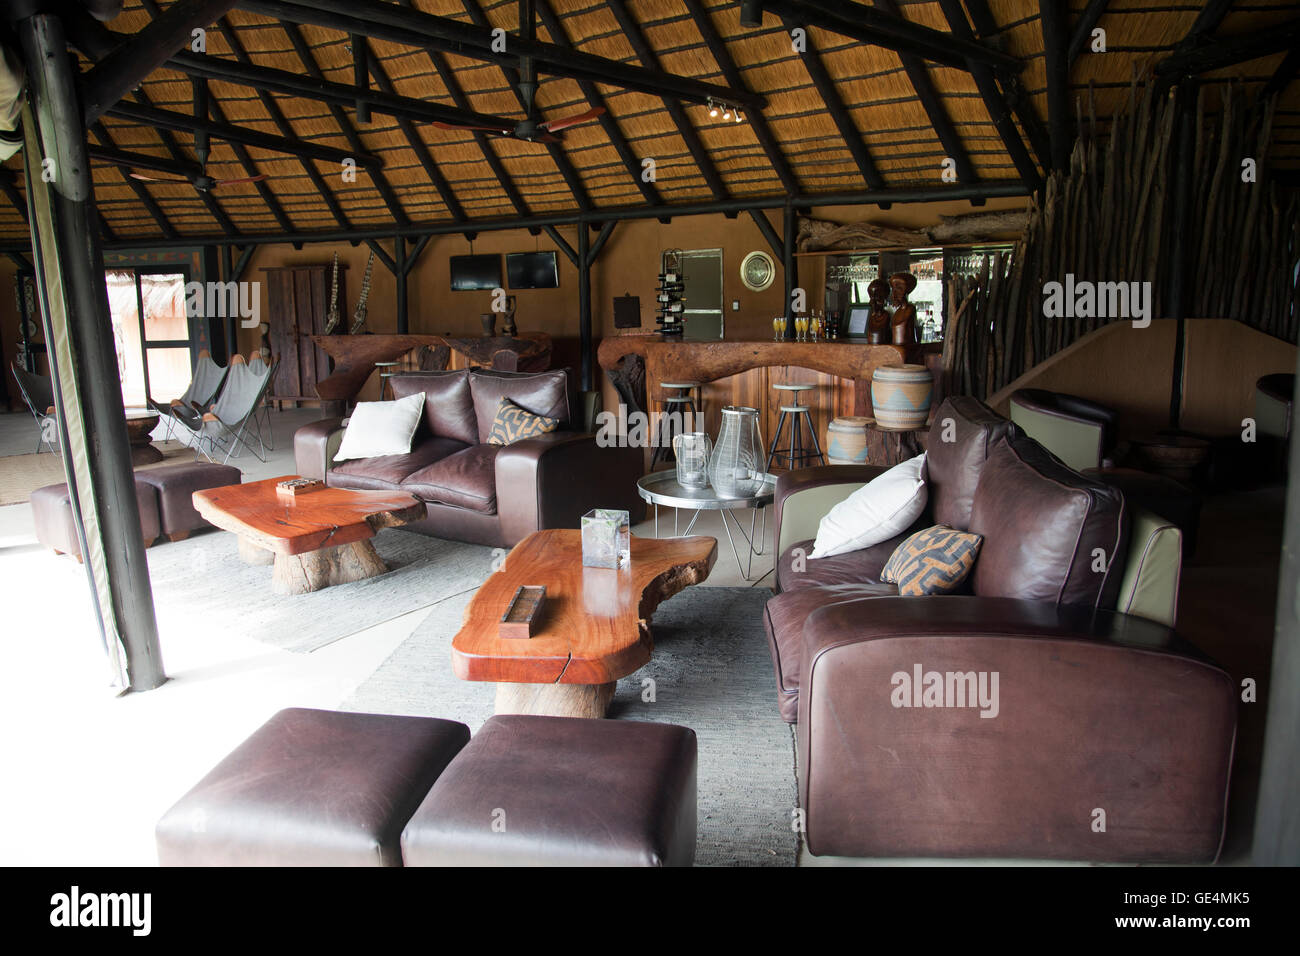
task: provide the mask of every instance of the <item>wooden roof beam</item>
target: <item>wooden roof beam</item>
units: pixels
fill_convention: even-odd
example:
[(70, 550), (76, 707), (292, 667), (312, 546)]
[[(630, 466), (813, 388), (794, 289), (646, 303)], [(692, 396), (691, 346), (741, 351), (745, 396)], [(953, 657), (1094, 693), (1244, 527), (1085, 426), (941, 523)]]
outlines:
[(1300, 48), (1293, 48), (1287, 55), (1262, 90), (1262, 96), (1266, 98), (1281, 92), (1296, 76), (1300, 69)]
[[(833, 120), (846, 147), (853, 158), (865, 182), (871, 189), (878, 190), (886, 186), (866, 146), (863, 135), (857, 128), (847, 110), (837, 88), (829, 77), (812, 37), (808, 36), (798, 54), (824, 105)], [(782, 16), (787, 32), (798, 24), (792, 19)]]
[(1290, 51), (1300, 45), (1300, 18), (1275, 24), (1256, 32), (1226, 37), (1218, 37), (1211, 43), (1190, 47), (1182, 52), (1176, 52), (1155, 64), (1154, 72), (1157, 76), (1172, 79), (1200, 74), (1286, 51)]
[[(699, 0), (684, 0), (700, 33), (717, 64), (730, 85), (739, 89), (748, 90), (713, 22), (709, 11), (705, 10)], [(749, 125), (772, 166), (782, 186), (788, 194), (796, 194), (800, 191), (799, 185), (772, 132), (761, 112), (753, 111), (746, 114)], [(624, 0), (610, 0), (614, 3), (622, 3)]]
[[(1017, 71), (994, 69), (994, 75), (1002, 87), (1007, 102), (1024, 132), (1030, 148), (1040, 164), (1047, 168), (1050, 162), (1050, 140), (1036, 111), (1031, 100), (1022, 87)], [(1001, 30), (991, 12), (986, 0), (965, 0), (975, 32), (981, 38), (997, 37)]]
[(410, 46), (433, 48), (504, 66), (513, 66), (521, 55), (532, 58), (541, 72), (616, 86), (662, 96), (667, 94), (686, 101), (704, 103), (710, 98), (728, 100), (757, 111), (767, 104), (765, 99), (745, 90), (728, 88), (563, 48), (558, 45), (509, 35), (506, 53), (494, 51), (491, 29), (482, 25), (487, 23), (477, 2), (472, 3), (473, 23), (432, 15), (410, 7), (365, 0), (241, 0), (240, 8), (277, 19), (318, 25)]
[[(657, 205), (663, 201), (653, 183), (647, 182), (642, 178), (640, 161), (634, 153), (595, 85), (587, 80), (581, 79), (576, 81), (591, 107), (605, 110), (598, 121), (645, 200), (649, 203)], [(556, 15), (547, 0), (534, 0), (536, 13), (555, 44), (564, 48), (573, 49), (572, 44), (564, 31), (562, 23)]]
[[(321, 195), (337, 224), (344, 229), (352, 228), (350, 222), (332, 190), (310, 158), (298, 154), (297, 158), (304, 172)], [(259, 90), (258, 94), (264, 108), (281, 135), (289, 139), (299, 139), (298, 135), (273, 96), (265, 90)], [(253, 62), (238, 34), (226, 18), (221, 18), (218, 26), (236, 58), (242, 62)], [(338, 153), (333, 161), (341, 166), (344, 159), (352, 158), (361, 166), (361, 162), (344, 151), (329, 151)], [(378, 165), (378, 157), (372, 157)]]
[[(277, 223), (288, 232), (295, 232), (295, 227), (275, 194), (263, 179), (252, 184)], [(229, 143), (230, 147), (250, 178), (261, 175), (259, 168), (246, 147), (240, 143)], [(212, 99), (209, 105), (212, 117), (220, 122), (226, 122), (226, 117), (220, 104), (216, 99)]]
[(85, 119), (87, 126), (106, 112), (108, 108), (121, 100), (178, 50), (188, 46), (193, 28), (206, 26), (236, 6), (237, 0), (179, 0), (143, 29), (114, 49), (86, 75), (82, 91)]
[[(397, 122), (409, 145), (444, 204), (453, 220), (463, 221), (467, 218), (463, 208), (451, 187), (413, 123), (405, 118), (398, 118)], [(370, 53), (366, 38), (354, 35), (352, 43), (361, 45), (363, 59), (367, 62), (369, 70), (380, 90), (386, 93), (395, 93), (395, 89), (381, 61)]]
[[(977, 65), (972, 67), (972, 76), (993, 122), (1022, 180), (1031, 190), (1037, 188), (1041, 180), (1038, 168), (1020, 136), (1012, 117), (1010, 108), (990, 68)], [(940, 0), (940, 4), (954, 34), (970, 36), (972, 32), (960, 0)]]
[(29, 222), (26, 199), (22, 193), (17, 188), (15, 175), (8, 169), (0, 166), (0, 193), (4, 194), (17, 210), (25, 223)]
[[(922, 58), (910, 53), (899, 51), (898, 55), (906, 73), (948, 158), (954, 161), (958, 182), (969, 183), (979, 182), (979, 178), (973, 166), (968, 152), (933, 84), (928, 68)], [(875, 0), (875, 5), (886, 12), (897, 15), (898, 9), (895, 0)]]
[[(323, 84), (327, 82), (317, 62), (298, 25), (291, 23), (282, 23), (281, 27), (289, 38), (304, 68), (312, 79)], [(371, 173), (371, 182), (397, 223), (405, 226), (410, 220), (382, 170), (376, 170)], [(353, 150), (360, 152), (365, 148), (345, 109), (346, 104), (331, 101), (328, 106), (340, 130)]]
[[(680, 101), (665, 95), (662, 101), (715, 199), (722, 200), (729, 199), (730, 195), (714, 163)], [(660, 65), (657, 56), (645, 38), (640, 26), (621, 0), (607, 0), (607, 7), (618, 22), (625, 37), (643, 65), (659, 71)]]
[(1181, 52), (1212, 41), (1215, 32), (1236, 0), (1206, 0), (1188, 32), (1175, 48)]
[(976, 64), (1006, 72), (1019, 72), (1025, 66), (1020, 60), (977, 41), (972, 37), (948, 34), (908, 20), (904, 17), (852, 2), (816, 0), (761, 0), (762, 7), (784, 18), (898, 52), (906, 52), (946, 66), (967, 70)]
[(205, 131), (217, 138), (275, 152), (337, 164), (348, 158), (354, 159), (358, 167), (377, 169), (382, 167), (383, 159), (367, 152), (357, 153), (311, 143), (300, 138), (292, 139), (215, 121), (203, 121), (189, 114), (156, 108), (148, 105), (123, 101), (109, 110), (108, 115), (158, 129), (182, 132)]
[[(128, 175), (124, 170), (120, 170), (120, 174), (127, 185), (133, 192), (166, 238), (173, 240), (179, 239), (179, 234), (158, 203), (146, 188), (144, 183)], [(95, 121), (90, 128), (103, 145), (104, 150), (116, 151), (112, 137), (100, 121)], [(103, 158), (96, 156), (96, 148), (88, 144), (88, 154), (93, 158)], [(101, 229), (105, 226), (101, 216)]]
[[(546, 143), (546, 147), (552, 159), (574, 198), (577, 207), (584, 212), (592, 209), (592, 204), (584, 183), (566, 154), (558, 143)], [(476, 0), (463, 0), (463, 4), (478, 31), (484, 36), (490, 36), (491, 24)], [(522, 110), (526, 111), (527, 105), (520, 89), (518, 72), (511, 66), (498, 63), (504, 77), (514, 94)], [(516, 39), (516, 52), (522, 55), (523, 48)], [(576, 56), (575, 51), (568, 51), (570, 56)]]
[(1045, 69), (1047, 85), (1047, 114), (1052, 169), (1064, 171), (1068, 168), (1073, 141), (1069, 91), (1069, 77), (1070, 61), (1068, 56), (1069, 40), (1068, 9), (1057, 0), (1040, 0), (1040, 24), (1045, 53)]
[(1087, 6), (1076, 23), (1072, 32), (1068, 48), (1068, 62), (1071, 66), (1091, 42), (1091, 35), (1106, 10), (1109, 0), (1088, 0)]

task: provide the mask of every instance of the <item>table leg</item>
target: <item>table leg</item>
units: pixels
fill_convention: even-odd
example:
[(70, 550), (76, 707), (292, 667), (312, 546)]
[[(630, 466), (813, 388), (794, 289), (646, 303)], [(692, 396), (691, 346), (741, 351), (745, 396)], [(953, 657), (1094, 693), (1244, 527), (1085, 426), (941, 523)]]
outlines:
[(538, 684), (501, 682), (496, 685), (495, 714), (522, 714), (592, 718), (603, 718), (614, 695), (615, 682), (591, 685), (577, 684)]
[(275, 554), (272, 582), (273, 592), (283, 595), (293, 595), (311, 592), (330, 586), (364, 579), (384, 573), (389, 570), (368, 539), (339, 546), (328, 547), (298, 555)]
[(275, 559), (274, 553), (258, 546), (242, 536), (237, 536), (239, 556), (245, 564), (252, 566), (268, 566), (273, 564)]

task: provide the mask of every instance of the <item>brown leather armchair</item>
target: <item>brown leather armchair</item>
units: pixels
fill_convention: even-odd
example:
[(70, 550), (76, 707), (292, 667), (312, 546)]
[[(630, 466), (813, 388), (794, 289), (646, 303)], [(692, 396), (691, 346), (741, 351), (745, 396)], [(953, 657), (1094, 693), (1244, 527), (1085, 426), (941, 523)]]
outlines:
[[(435, 536), (499, 547), (511, 547), (530, 533), (545, 528), (579, 527), (581, 516), (594, 507), (628, 510), (635, 523), (645, 510), (635, 487), (643, 466), (640, 449), (598, 447), (595, 436), (573, 429), (581, 423), (580, 406), (565, 369), (523, 374), (479, 369), (443, 372), (416, 372), (393, 375), (389, 381), (395, 398), (425, 392), (425, 414), (408, 454), (334, 462), (344, 429), (340, 419), (328, 419), (305, 426), (295, 433), (295, 460), (299, 475), (322, 478), (332, 487), (405, 490), (426, 502), (428, 517), (406, 527)], [(506, 397), (532, 412), (561, 420), (559, 431), (505, 445), (491, 445), (486, 440), (501, 399)]]
[(902, 597), (878, 576), (903, 535), (871, 548), (823, 559), (808, 559), (820, 515), (880, 472), (870, 467), (809, 468), (777, 480), (777, 593), (765, 612), (781, 714), (797, 726), (800, 797), (811, 855), (859, 857), (925, 856), (1106, 861), (1205, 862), (1218, 856), (1236, 726), (1236, 696), (1230, 677), (1174, 633), (1182, 533), (1168, 521), (1129, 507), (1121, 491), (1074, 472), (975, 399), (958, 396), (937, 409), (927, 451), (929, 504), (911, 532), (938, 523), (985, 536), (963, 596)]

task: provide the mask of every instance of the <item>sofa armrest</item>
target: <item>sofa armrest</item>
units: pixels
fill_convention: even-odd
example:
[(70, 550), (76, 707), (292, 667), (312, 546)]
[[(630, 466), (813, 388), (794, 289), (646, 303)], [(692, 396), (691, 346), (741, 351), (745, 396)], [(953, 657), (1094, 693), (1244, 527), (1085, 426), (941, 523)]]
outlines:
[(978, 597), (878, 598), (840, 603), (814, 612), (805, 624), (799, 707), (799, 786), (809, 849), (815, 855), (866, 857), (959, 857), (1137, 862), (1211, 862), (1221, 847), (1236, 725), (1236, 696), (1232, 678), (1166, 627), (1134, 616), (1040, 603)]
[(796, 542), (815, 537), (821, 518), (835, 505), (885, 471), (886, 467), (869, 465), (832, 465), (803, 468), (784, 473), (778, 477), (774, 497), (774, 511), (776, 550), (778, 556)]
[(521, 440), (503, 447), (496, 457), (495, 468), (498, 513), (504, 538), (512, 546), (530, 533), (546, 528), (578, 528), (583, 514), (594, 508), (627, 509), (634, 524), (642, 518), (644, 508), (635, 483), (642, 473), (642, 454), (639, 448), (600, 447), (593, 433), (556, 432), (538, 437)]
[(295, 466), (299, 476), (324, 480), (327, 473), (334, 465), (334, 455), (338, 452), (345, 430), (340, 418), (328, 418), (305, 425), (295, 432), (294, 443)]

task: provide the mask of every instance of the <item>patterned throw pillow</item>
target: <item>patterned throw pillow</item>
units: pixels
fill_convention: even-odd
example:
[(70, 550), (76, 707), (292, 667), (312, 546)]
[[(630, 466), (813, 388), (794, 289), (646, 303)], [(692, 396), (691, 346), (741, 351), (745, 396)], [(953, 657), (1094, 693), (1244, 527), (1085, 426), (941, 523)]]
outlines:
[(983, 540), (983, 535), (958, 531), (940, 524), (912, 534), (897, 547), (881, 571), (880, 578), (883, 582), (897, 584), (901, 596), (919, 596), (951, 593), (957, 590), (973, 568)]
[(558, 427), (560, 420), (535, 414), (523, 408), (508, 398), (503, 397), (500, 402), (487, 440), (488, 444), (499, 445), (508, 445), (520, 440), (535, 437), (555, 431)]

